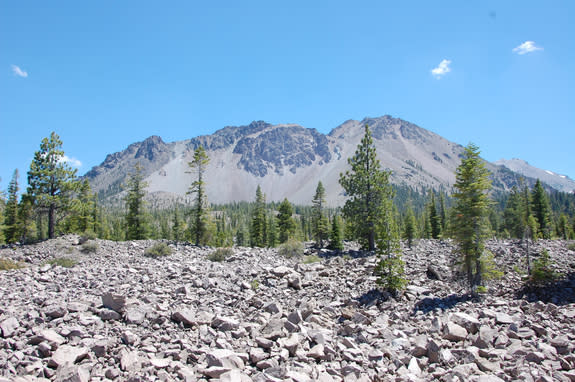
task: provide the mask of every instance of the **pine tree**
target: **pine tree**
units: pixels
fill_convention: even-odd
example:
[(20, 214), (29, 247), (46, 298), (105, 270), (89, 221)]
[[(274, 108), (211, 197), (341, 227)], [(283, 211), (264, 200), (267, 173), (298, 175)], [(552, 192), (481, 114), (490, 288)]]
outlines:
[(62, 142), (56, 133), (52, 132), (49, 138), (44, 138), (41, 143), (40, 148), (35, 154), (28, 173), (28, 187), (27, 192), (30, 196), (33, 203), (37, 210), (48, 215), (48, 238), (54, 238), (58, 211), (65, 212), (70, 208), (70, 201), (78, 186), (76, 179), (76, 170), (71, 168), (64, 160), (64, 151), (62, 151)]
[(71, 208), (72, 212), (67, 223), (69, 232), (82, 233), (89, 232), (96, 233), (94, 215), (95, 197), (91, 190), (89, 183), (86, 179), (79, 183), (79, 188), (77, 197), (72, 201)]
[(327, 218), (324, 213), (324, 209), (326, 193), (325, 189), (321, 181), (319, 181), (317, 186), (315, 195), (312, 201), (313, 206), (312, 209), (312, 234), (318, 248), (323, 248), (323, 242), (327, 239), (329, 231), (328, 222)]
[(415, 240), (416, 235), (417, 225), (412, 207), (410, 204), (407, 208), (406, 213), (404, 220), (405, 221), (404, 226), (404, 237), (407, 241), (408, 246), (411, 250), (413, 243), (414, 238)]
[(268, 218), (267, 229), (267, 246), (271, 248), (273, 248), (277, 246), (277, 241), (278, 237), (277, 230), (277, 222), (275, 217), (273, 213), (271, 213)]
[(538, 224), (538, 236), (546, 239), (550, 239), (552, 230), (551, 217), (551, 211), (549, 199), (539, 179), (538, 178), (531, 193), (532, 211), (534, 216)]
[(19, 174), (17, 168), (13, 174), (12, 179), (8, 187), (8, 198), (6, 202), (4, 214), (4, 238), (7, 243), (14, 243), (18, 242), (20, 238), (19, 231), (18, 200), (18, 190), (19, 192), (18, 180)]
[(140, 240), (149, 238), (151, 233), (148, 213), (146, 209), (144, 199), (146, 192), (147, 183), (143, 181), (142, 169), (140, 165), (136, 164), (133, 171), (128, 175), (128, 179), (124, 187), (128, 191), (124, 199), (127, 211), (125, 218), (126, 240)]
[(192, 184), (187, 194), (195, 194), (195, 200), (192, 212), (192, 237), (196, 245), (205, 244), (209, 241), (207, 237), (208, 232), (209, 218), (207, 200), (205, 189), (204, 173), (209, 162), (209, 159), (202, 145), (200, 145), (194, 152), (194, 156), (192, 161), (188, 163), (189, 167), (197, 174), (197, 178)]
[(252, 247), (266, 247), (266, 238), (265, 234), (266, 228), (265, 197), (261, 190), (261, 187), (258, 185), (256, 192), (256, 199), (254, 209), (252, 214), (250, 234), (250, 242)]
[(332, 223), (330, 235), (330, 241), (329, 248), (333, 250), (342, 250), (344, 249), (342, 237), (342, 227), (341, 220), (339, 215), (335, 215), (332, 220)]
[(185, 230), (185, 225), (184, 221), (180, 218), (177, 207), (176, 209), (175, 207), (173, 214), (172, 221), (172, 236), (173, 240), (177, 241), (181, 241), (184, 240)]
[(390, 199), (384, 202), (387, 205), (385, 209), (385, 215), (378, 222), (378, 232), (377, 249), (379, 260), (375, 268), (375, 274), (378, 276), (377, 283), (394, 295), (396, 295), (407, 286), (407, 280), (405, 277), (405, 265), (402, 259), (400, 247), (400, 238), (399, 229), (396, 223), (395, 212)]
[(469, 285), (472, 294), (476, 294), (478, 286), (482, 285), (481, 259), (484, 249), (484, 243), (487, 234), (486, 229), (490, 203), (488, 192), (492, 186), (489, 177), (489, 172), (479, 155), (479, 150), (477, 146), (470, 144), (464, 150), (462, 160), (456, 171), (456, 182), (454, 186), (457, 190), (453, 195), (455, 201), (454, 212), (455, 221), (453, 230), (459, 249)]
[(389, 181), (390, 171), (382, 170), (368, 125), (365, 125), (365, 133), (354, 155), (347, 160), (352, 169), (340, 175), (339, 181), (348, 198), (345, 203), (343, 210), (345, 218), (350, 223), (355, 235), (363, 246), (370, 251), (375, 250), (377, 223), (385, 213), (384, 209), (384, 201), (391, 198), (392, 191)]
[(21, 198), (18, 208), (18, 240), (23, 243), (27, 242), (32, 239), (37, 237), (38, 233), (37, 230), (37, 226), (34, 218), (33, 203), (32, 199), (29, 194), (24, 194)]
[(278, 234), (280, 244), (287, 242), (289, 238), (293, 238), (296, 229), (296, 225), (294, 220), (292, 216), (293, 214), (293, 208), (290, 202), (285, 198), (280, 205), (278, 209), (279, 213), (277, 217), (277, 220), (279, 235)]
[(429, 223), (430, 233), (430, 237), (434, 239), (439, 239), (441, 232), (441, 218), (437, 211), (435, 196), (433, 190), (430, 194), (432, 195), (427, 207)]

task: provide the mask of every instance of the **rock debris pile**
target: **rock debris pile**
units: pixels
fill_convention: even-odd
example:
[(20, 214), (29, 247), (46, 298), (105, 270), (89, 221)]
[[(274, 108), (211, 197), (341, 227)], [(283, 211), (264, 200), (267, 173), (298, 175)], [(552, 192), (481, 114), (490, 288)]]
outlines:
[[(398, 301), (377, 290), (372, 271), (378, 258), (353, 252), (351, 257), (324, 253), (319, 262), (305, 264), (302, 260), (281, 258), (274, 249), (234, 248), (234, 254), (222, 263), (207, 260), (213, 249), (171, 244), (175, 254), (160, 258), (145, 257), (143, 253), (154, 242), (146, 241), (119, 243), (97, 240), (98, 252), (86, 255), (78, 250), (77, 237), (69, 236), (33, 245), (0, 249), (0, 255), (27, 264), (21, 269), (0, 272), (0, 381), (52, 380), (57, 381), (308, 381), (513, 381), (575, 381), (575, 288), (573, 276), (562, 281), (561, 289), (538, 295), (536, 290), (521, 290), (521, 277), (512, 267), (520, 265), (524, 250), (515, 242), (490, 242), (488, 246), (505, 277), (493, 283), (481, 302), (468, 299), (453, 267), (452, 245), (448, 242), (422, 240), (404, 254), (410, 285)], [(546, 247), (560, 272), (574, 274), (575, 254), (564, 241), (541, 241), (534, 246), (533, 254)], [(79, 262), (70, 268), (45, 263), (55, 257), (73, 257)]]

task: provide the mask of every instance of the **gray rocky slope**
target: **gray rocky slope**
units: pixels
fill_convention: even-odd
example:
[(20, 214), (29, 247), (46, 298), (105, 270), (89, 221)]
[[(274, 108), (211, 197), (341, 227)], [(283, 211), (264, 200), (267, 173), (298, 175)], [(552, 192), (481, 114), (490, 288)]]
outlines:
[[(364, 125), (370, 126), (379, 158), (383, 167), (392, 171), (391, 181), (396, 184), (410, 186), (420, 190), (429, 188), (450, 190), (455, 181), (455, 171), (460, 162), (463, 147), (410, 122), (388, 116), (376, 118), (366, 118), (361, 121), (349, 120), (334, 129), (326, 136), (315, 130), (292, 124), (272, 125), (261, 121), (245, 126), (230, 126), (219, 130), (213, 134), (182, 141), (166, 143), (158, 135), (130, 145), (126, 150), (108, 155), (102, 164), (91, 169), (85, 176), (90, 182), (93, 190), (105, 197), (117, 196), (122, 190), (121, 185), (138, 162), (142, 167), (150, 196), (159, 199), (184, 198), (194, 179), (187, 164), (192, 160), (194, 150), (200, 145), (204, 147), (210, 159), (205, 178), (210, 202), (215, 203), (249, 200), (253, 200), (257, 186), (261, 186), (269, 201), (280, 201), (287, 197), (292, 203), (309, 204), (314, 194), (318, 181), (322, 181), (327, 192), (327, 201), (332, 206), (342, 205), (344, 200), (343, 190), (339, 184), (339, 176), (349, 168), (347, 159), (353, 156), (364, 133)], [(488, 163), (495, 190), (508, 190), (517, 183), (520, 175), (504, 167)]]
[(565, 192), (571, 193), (575, 192), (575, 181), (569, 177), (547, 170), (540, 169), (531, 165), (527, 162), (521, 159), (514, 158), (509, 160), (503, 159), (493, 162), (494, 164), (503, 166), (515, 172), (523, 175), (527, 177), (539, 179), (543, 182), (556, 189)]
[[(518, 293), (522, 282), (512, 266), (520, 263), (523, 250), (517, 243), (491, 241), (488, 246), (506, 277), (494, 283), (482, 301), (469, 301), (450, 264), (454, 261), (450, 242), (423, 241), (404, 253), (410, 284), (401, 300), (388, 299), (377, 291), (372, 271), (377, 258), (350, 251), (351, 257), (324, 253), (321, 262), (303, 264), (301, 260), (280, 257), (274, 249), (234, 248), (235, 254), (219, 264), (206, 259), (213, 249), (171, 244), (175, 254), (158, 259), (143, 256), (144, 249), (153, 243), (146, 241), (118, 243), (99, 240), (96, 254), (81, 254), (76, 237), (70, 236), (34, 245), (0, 249), (0, 255), (27, 263), (24, 269), (0, 272), (0, 380), (115, 381), (367, 381), (516, 381), (575, 381), (575, 287), (573, 278), (564, 280), (558, 290)], [(540, 241), (532, 248), (535, 253), (546, 247), (560, 271), (573, 273), (575, 253), (562, 241)], [(77, 258), (78, 264), (71, 268), (46, 265), (45, 260), (62, 256)]]

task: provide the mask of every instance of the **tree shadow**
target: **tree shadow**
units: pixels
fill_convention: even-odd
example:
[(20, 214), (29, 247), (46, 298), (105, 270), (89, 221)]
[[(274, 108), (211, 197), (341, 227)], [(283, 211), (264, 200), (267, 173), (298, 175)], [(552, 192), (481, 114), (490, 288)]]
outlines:
[(575, 272), (569, 272), (566, 276), (559, 280), (552, 282), (548, 282), (544, 284), (527, 284), (517, 291), (516, 296), (517, 299), (525, 298), (528, 302), (535, 302), (539, 301), (547, 303), (552, 303), (556, 305), (565, 305), (575, 303)]
[(392, 296), (390, 293), (377, 288), (374, 288), (364, 293), (360, 296), (354, 299), (359, 303), (360, 306), (371, 306), (380, 302), (386, 301)]
[(442, 310), (442, 311), (451, 309), (460, 303), (472, 300), (473, 298), (468, 294), (459, 295), (453, 294), (448, 296), (440, 298), (441, 297), (426, 297), (417, 302), (414, 306), (413, 315), (420, 311), (426, 314), (430, 312), (435, 311)]

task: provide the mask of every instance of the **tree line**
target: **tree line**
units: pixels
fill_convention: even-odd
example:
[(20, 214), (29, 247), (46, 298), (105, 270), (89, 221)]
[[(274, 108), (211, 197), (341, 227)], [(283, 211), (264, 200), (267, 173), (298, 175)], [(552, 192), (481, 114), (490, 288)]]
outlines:
[(377, 268), (382, 281), (394, 287), (401, 287), (402, 264), (399, 241), (405, 239), (409, 248), (417, 238), (452, 239), (459, 243), (470, 285), (481, 285), (479, 254), (483, 252), (482, 241), (489, 237), (519, 238), (526, 241), (542, 238), (575, 239), (575, 195), (555, 191), (547, 193), (539, 179), (531, 189), (523, 181), (508, 194), (492, 193), (488, 172), (479, 156), (479, 149), (471, 144), (465, 148), (461, 164), (457, 170), (454, 192), (415, 189), (389, 184), (391, 171), (383, 169), (378, 159), (369, 127), (365, 126), (364, 135), (354, 155), (348, 159), (349, 169), (340, 176), (339, 182), (347, 197), (342, 208), (327, 208), (324, 184), (319, 182), (308, 206), (293, 205), (287, 198), (280, 202), (268, 202), (259, 185), (252, 202), (238, 202), (221, 205), (210, 204), (206, 192), (205, 173), (210, 159), (202, 146), (197, 147), (188, 168), (194, 179), (188, 191), (192, 201), (191, 205), (175, 204), (169, 208), (151, 208), (146, 201), (146, 185), (141, 167), (136, 165), (123, 184), (123, 208), (104, 206), (91, 189), (87, 180), (78, 177), (76, 171), (65, 162), (62, 142), (56, 132), (43, 139), (27, 173), (28, 188), (20, 194), (17, 169), (0, 201), (0, 243), (22, 243), (50, 238), (67, 233), (75, 233), (112, 240), (165, 239), (191, 242), (195, 245), (273, 247), (292, 240), (314, 242), (317, 248), (343, 249), (343, 240), (356, 240), (367, 251), (377, 251), (382, 259)]

